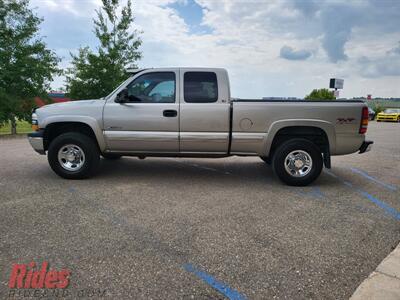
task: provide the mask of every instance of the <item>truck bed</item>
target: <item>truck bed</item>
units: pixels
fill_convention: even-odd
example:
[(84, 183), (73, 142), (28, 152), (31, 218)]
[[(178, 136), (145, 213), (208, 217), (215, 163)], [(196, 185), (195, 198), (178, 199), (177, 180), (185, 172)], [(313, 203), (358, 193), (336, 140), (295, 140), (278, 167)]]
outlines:
[(269, 152), (269, 147), (272, 142), (272, 138), (278, 133), (281, 128), (294, 127), (310, 127), (323, 129), (326, 134), (330, 144), (330, 154), (337, 155), (353, 153), (357, 151), (364, 140), (364, 135), (359, 134), (359, 130), (362, 114), (362, 109), (365, 105), (363, 101), (359, 100), (325, 100), (315, 101), (303, 100), (241, 99), (235, 99), (231, 101), (232, 109), (232, 142), (231, 149), (232, 153), (247, 153), (256, 150), (259, 155), (265, 151)]
[(291, 103), (296, 102), (303, 102), (301, 103), (308, 102), (327, 102), (332, 103), (330, 102), (339, 103), (364, 103), (364, 100), (344, 99), (331, 100), (325, 99), (317, 100), (297, 99), (290, 100), (288, 99), (278, 99), (280, 98), (272, 99), (248, 99), (234, 98), (230, 101), (233, 102), (287, 102)]

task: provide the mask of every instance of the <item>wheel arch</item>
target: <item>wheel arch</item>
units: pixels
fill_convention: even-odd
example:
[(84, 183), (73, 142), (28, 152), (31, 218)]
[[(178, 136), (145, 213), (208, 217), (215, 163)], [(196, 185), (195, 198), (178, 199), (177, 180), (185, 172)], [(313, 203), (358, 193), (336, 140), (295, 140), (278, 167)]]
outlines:
[(292, 138), (304, 138), (316, 144), (324, 155), (324, 162), (326, 167), (330, 168), (330, 153), (335, 152), (336, 141), (334, 128), (331, 123), (322, 121), (306, 120), (292, 120), (290, 121), (279, 121), (272, 124), (268, 133), (264, 148), (266, 157), (273, 157), (274, 152), (281, 143)]
[(105, 143), (102, 131), (97, 124), (97, 123), (94, 119), (91, 121), (85, 120), (75, 120), (67, 121), (55, 120), (52, 122), (47, 122), (44, 133), (44, 147), (46, 151), (50, 144), (53, 139), (61, 134), (68, 132), (78, 132), (86, 135), (93, 139), (96, 143), (100, 151), (104, 151), (105, 147)]

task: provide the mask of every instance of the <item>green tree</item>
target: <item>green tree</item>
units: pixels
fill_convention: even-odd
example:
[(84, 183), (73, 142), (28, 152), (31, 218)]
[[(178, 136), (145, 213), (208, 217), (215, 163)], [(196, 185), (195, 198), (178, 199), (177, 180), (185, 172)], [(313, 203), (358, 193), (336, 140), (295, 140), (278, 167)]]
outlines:
[(306, 100), (332, 100), (336, 99), (334, 95), (334, 92), (329, 90), (330, 89), (323, 88), (321, 89), (314, 89), (310, 94), (305, 97)]
[(28, 120), (34, 103), (33, 98), (36, 96), (47, 97), (47, 92), (50, 83), (53, 79), (53, 75), (61, 73), (57, 67), (59, 60), (54, 52), (46, 48), (46, 44), (42, 40), (38, 33), (40, 24), (43, 20), (36, 16), (29, 7), (29, 0), (0, 0), (0, 124), (7, 122), (11, 122), (11, 133), (16, 135), (16, 119)]
[(116, 14), (119, 7), (119, 0), (102, 0), (103, 6), (97, 12), (97, 18), (94, 22), (94, 32), (99, 41), (99, 45), (97, 52), (93, 52), (89, 47), (80, 48), (77, 55), (71, 54), (72, 58), (72, 65), (67, 71), (66, 81), (67, 83), (66, 88), (69, 96), (74, 99), (88, 99), (99, 98), (107, 95), (128, 77), (125, 67), (136, 68), (136, 62), (142, 57), (141, 53), (138, 49), (142, 42), (138, 31), (130, 28), (134, 21), (132, 6), (130, 0), (128, 0), (127, 5), (123, 7), (119, 16)]

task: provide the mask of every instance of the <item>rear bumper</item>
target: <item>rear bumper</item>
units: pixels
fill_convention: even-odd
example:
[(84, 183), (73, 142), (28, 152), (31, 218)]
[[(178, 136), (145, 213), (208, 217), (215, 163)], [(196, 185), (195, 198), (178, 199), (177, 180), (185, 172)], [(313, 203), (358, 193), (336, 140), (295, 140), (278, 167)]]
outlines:
[(44, 146), (44, 140), (43, 135), (44, 131), (42, 130), (39, 131), (31, 133), (28, 134), (28, 139), (33, 149), (38, 153), (42, 155), (46, 154), (45, 153)]
[(373, 141), (364, 141), (360, 147), (359, 150), (359, 154), (360, 154), (370, 151), (372, 147)]

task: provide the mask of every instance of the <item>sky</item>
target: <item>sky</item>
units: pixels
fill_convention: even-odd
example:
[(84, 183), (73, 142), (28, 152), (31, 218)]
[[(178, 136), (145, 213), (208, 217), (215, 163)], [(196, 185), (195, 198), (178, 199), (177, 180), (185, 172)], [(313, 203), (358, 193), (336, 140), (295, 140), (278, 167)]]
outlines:
[[(143, 59), (137, 63), (139, 67), (222, 67), (228, 70), (231, 83), (232, 96), (243, 98), (278, 97), (303, 97), (315, 88), (328, 88), (330, 78), (344, 78), (344, 88), (340, 93), (340, 97), (351, 98), (370, 94), (374, 97), (400, 97), (400, 0), (337, 0), (333, 1), (307, 0), (132, 0), (135, 19), (133, 29), (141, 31)], [(31, 0), (31, 6), (39, 16), (44, 18), (40, 33), (50, 49), (54, 50), (62, 59), (61, 68), (67, 68), (71, 60), (70, 52), (76, 53), (79, 47), (88, 46), (95, 50), (98, 44), (93, 32), (93, 20), (96, 11), (101, 5), (101, 0)], [(63, 77), (57, 77), (51, 86), (55, 89), (63, 86)]]

